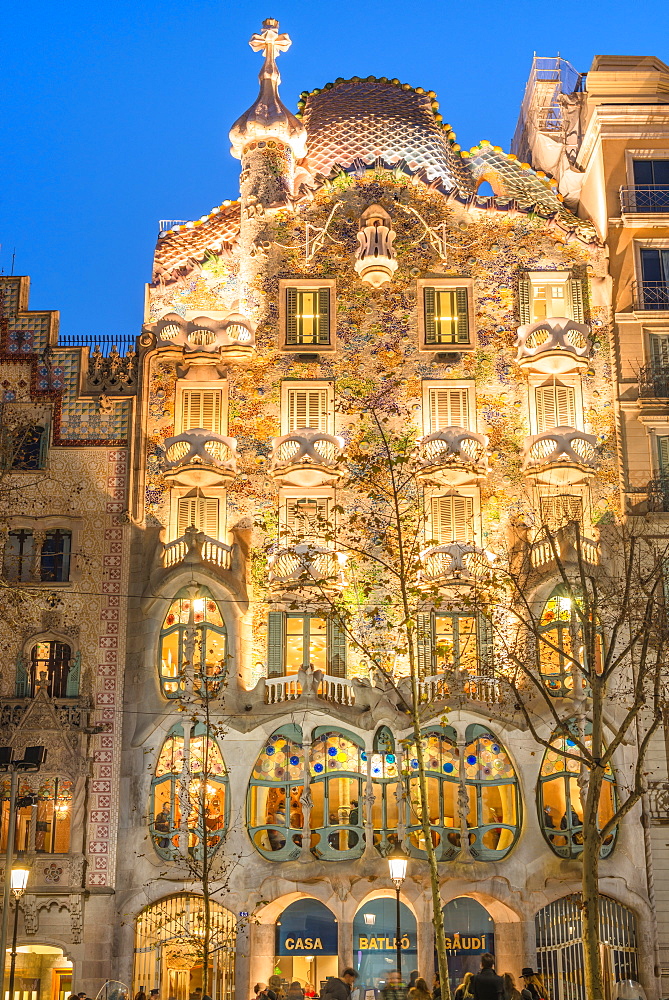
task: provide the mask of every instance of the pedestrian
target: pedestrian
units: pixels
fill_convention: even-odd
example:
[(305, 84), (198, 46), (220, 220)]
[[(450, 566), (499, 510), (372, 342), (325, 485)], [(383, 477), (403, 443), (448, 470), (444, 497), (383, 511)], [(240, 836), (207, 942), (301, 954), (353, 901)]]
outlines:
[(413, 986), (410, 986), (408, 997), (412, 1000), (431, 1000), (431, 995), (426, 982), (421, 976), (415, 979)]
[(297, 981), (293, 981), (288, 988), (286, 995), (286, 1000), (304, 1000), (304, 992), (299, 982)]
[(432, 1000), (441, 1000), (441, 989), (439, 973), (437, 972), (433, 976), (433, 981)]
[(504, 1000), (523, 1000), (521, 994), (516, 985), (513, 974), (507, 973), (503, 974), (504, 992)]
[(143, 990), (141, 990), (135, 994), (134, 1000), (147, 1000), (146, 992)]
[(503, 1000), (503, 980), (494, 970), (494, 957), (491, 953), (487, 952), (481, 956), (481, 970), (472, 977), (470, 988), (474, 1000)]
[(406, 1000), (407, 995), (407, 991), (402, 981), (401, 974), (398, 970), (394, 970), (388, 974), (386, 985), (381, 992), (382, 1000)]
[(474, 973), (470, 972), (466, 972), (461, 982), (456, 989), (454, 997), (454, 1000), (470, 1000), (472, 995), (471, 988), (471, 980), (473, 979)]
[(346, 967), (339, 977), (329, 977), (321, 993), (321, 1000), (349, 1000), (352, 988), (359, 974), (352, 967)]
[(279, 975), (275, 974), (269, 977), (269, 990), (274, 993), (275, 1000), (284, 1000), (285, 996), (285, 993), (282, 986), (282, 981)]
[(531, 1000), (548, 1000), (546, 990), (539, 972), (534, 972), (531, 967), (522, 968), (521, 977), (524, 981), (524, 986), (531, 996)]
[(410, 975), (408, 986), (409, 990), (413, 988), (416, 982), (419, 977), (419, 973), (418, 970), (413, 970)]

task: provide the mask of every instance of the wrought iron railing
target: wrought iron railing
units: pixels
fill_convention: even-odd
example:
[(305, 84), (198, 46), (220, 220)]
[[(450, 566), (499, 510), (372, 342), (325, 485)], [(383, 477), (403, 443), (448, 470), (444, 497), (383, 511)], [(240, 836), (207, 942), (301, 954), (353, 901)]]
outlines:
[(648, 482), (647, 489), (647, 494), (648, 510), (655, 512), (669, 512), (669, 476), (665, 476)]
[(645, 280), (635, 282), (633, 292), (635, 309), (643, 311), (669, 310), (669, 280), (659, 281), (650, 281)]
[(623, 213), (632, 214), (656, 214), (669, 213), (669, 185), (665, 184), (658, 185), (641, 185), (621, 186), (620, 191), (621, 209)]
[(650, 364), (639, 369), (638, 377), (639, 385), (639, 394), (642, 399), (647, 398), (660, 399), (669, 398), (669, 365)]

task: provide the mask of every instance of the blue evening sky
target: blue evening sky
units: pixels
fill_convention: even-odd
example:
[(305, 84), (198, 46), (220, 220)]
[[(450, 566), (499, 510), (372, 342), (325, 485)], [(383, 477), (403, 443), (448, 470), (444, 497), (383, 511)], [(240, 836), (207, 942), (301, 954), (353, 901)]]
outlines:
[(238, 192), (238, 162), (229, 156), (228, 129), (255, 98), (260, 60), (246, 43), (265, 17), (277, 17), (294, 42), (280, 60), (282, 100), (293, 110), (299, 94), (341, 76), (385, 76), (436, 91), (445, 119), (452, 124), (464, 149), (485, 137), (508, 150), (532, 56), (561, 54), (579, 70), (587, 70), (596, 52), (655, 55), (669, 63), (669, 15), (666, 0), (555, 0), (433, 4), (411, 0), (354, 0), (348, 3), (313, 3), (290, 0), (25, 0), (3, 6), (0, 48), (2, 99), (0, 162), (0, 270), (9, 273), (16, 250), (15, 273), (32, 276), (31, 307), (60, 309), (62, 334), (137, 334), (142, 321), (143, 285), (149, 278), (159, 218), (195, 219)]

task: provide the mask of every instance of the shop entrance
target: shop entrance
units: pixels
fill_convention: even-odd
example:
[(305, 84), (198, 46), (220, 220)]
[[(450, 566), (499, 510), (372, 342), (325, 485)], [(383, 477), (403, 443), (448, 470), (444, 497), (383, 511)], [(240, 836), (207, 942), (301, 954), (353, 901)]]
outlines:
[(44, 944), (19, 945), (17, 950), (14, 1000), (63, 1000), (72, 993), (72, 963), (65, 956), (60, 948)]
[[(354, 963), (359, 974), (359, 979), (356, 984), (364, 990), (385, 986), (388, 974), (397, 968), (396, 937), (396, 900), (392, 898), (377, 898), (367, 902), (356, 913), (353, 926)], [(404, 903), (400, 902), (400, 919), (402, 967), (402, 975), (405, 982), (409, 979), (410, 972), (417, 968), (417, 937), (415, 916)]]
[(320, 901), (312, 899), (300, 899), (288, 905), (276, 921), (275, 973), (281, 977), (284, 989), (296, 980), (303, 989), (312, 985), (319, 994), (328, 977), (338, 975), (338, 927), (336, 919), (330, 910)]
[[(480, 969), (480, 957), (485, 951), (494, 954), (494, 937), (495, 927), (493, 919), (485, 908), (477, 901), (468, 897), (458, 897), (445, 905), (442, 909), (449, 968), (449, 980), (453, 992), (467, 971), (477, 973)], [(435, 955), (435, 968), (439, 967)]]

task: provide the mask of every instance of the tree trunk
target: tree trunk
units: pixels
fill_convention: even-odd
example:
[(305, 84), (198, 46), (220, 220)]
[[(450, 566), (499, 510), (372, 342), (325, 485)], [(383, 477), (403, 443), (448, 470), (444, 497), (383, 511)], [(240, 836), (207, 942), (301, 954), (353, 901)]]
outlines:
[(599, 860), (601, 845), (601, 838), (597, 825), (598, 804), (601, 791), (601, 773), (597, 773), (600, 769), (591, 772), (584, 812), (583, 834), (584, 842), (581, 856), (582, 872), (582, 924), (584, 959), (585, 989), (588, 1000), (604, 1000), (604, 991), (600, 950), (599, 919)]

